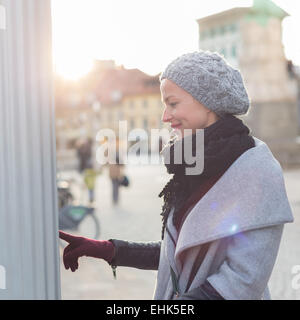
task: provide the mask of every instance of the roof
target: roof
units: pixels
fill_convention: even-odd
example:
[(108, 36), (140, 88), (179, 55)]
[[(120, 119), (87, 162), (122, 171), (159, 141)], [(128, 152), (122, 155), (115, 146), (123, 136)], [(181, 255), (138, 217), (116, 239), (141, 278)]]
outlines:
[(200, 24), (205, 23), (212, 20), (216, 20), (223, 19), (227, 17), (236, 16), (240, 16), (244, 14), (249, 12), (250, 8), (251, 7), (237, 7), (230, 9), (214, 14), (198, 19), (197, 20), (198, 23)]
[(99, 78), (97, 80), (95, 88), (95, 93), (101, 103), (106, 104), (113, 104), (118, 102), (126, 96), (134, 95), (151, 94), (155, 94), (160, 93), (160, 85), (159, 76), (151, 76), (146, 74), (138, 69), (126, 69), (123, 67), (119, 68), (105, 70), (99, 74)]
[(214, 20), (224, 19), (225, 18), (235, 16), (242, 16), (245, 14), (250, 13), (251, 15), (262, 14), (269, 16), (273, 16), (277, 17), (281, 19), (290, 15), (286, 11), (282, 9), (270, 0), (253, 0), (253, 6), (237, 7), (227, 10), (214, 14), (198, 19), (196, 20), (200, 25)]

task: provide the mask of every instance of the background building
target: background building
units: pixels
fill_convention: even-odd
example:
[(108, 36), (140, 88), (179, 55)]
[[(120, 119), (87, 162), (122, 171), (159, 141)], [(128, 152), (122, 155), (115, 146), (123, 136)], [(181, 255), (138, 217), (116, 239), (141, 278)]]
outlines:
[(162, 105), (160, 94), (159, 84), (159, 76), (150, 76), (137, 69), (126, 69), (122, 66), (114, 69), (107, 70), (100, 75), (94, 89), (95, 95), (101, 106), (101, 128), (110, 128), (118, 132), (118, 124), (120, 120), (128, 120), (128, 129), (141, 128), (147, 131), (153, 128), (160, 128)]
[(242, 117), (252, 130), (254, 135), (267, 142), (282, 164), (292, 164), (300, 162), (300, 147), (296, 142), (299, 129), (298, 89), (295, 77), (291, 77), (288, 68), (288, 62), (284, 54), (284, 48), (282, 42), (282, 20), (289, 15), (270, 0), (254, 0), (251, 7), (234, 8), (223, 12), (199, 19), (199, 48), (203, 50), (217, 51), (225, 57), (231, 65), (241, 70), (251, 101), (251, 107), (247, 116)]
[[(161, 101), (159, 76), (150, 76), (137, 69), (126, 69), (122, 66), (116, 66), (114, 62), (110, 60), (108, 61), (96, 61), (92, 72), (85, 78), (78, 82), (74, 82), (66, 81), (60, 78), (56, 78), (56, 117), (57, 149), (58, 169), (65, 169), (75, 168), (78, 164), (76, 156), (76, 150), (77, 144), (81, 139), (91, 137), (95, 143), (95, 138), (99, 129), (112, 129), (119, 136), (119, 121), (127, 121), (128, 132), (134, 129), (142, 129), (149, 133), (152, 128), (159, 129), (163, 126), (161, 120), (163, 106)], [(97, 148), (94, 142), (94, 153)]]

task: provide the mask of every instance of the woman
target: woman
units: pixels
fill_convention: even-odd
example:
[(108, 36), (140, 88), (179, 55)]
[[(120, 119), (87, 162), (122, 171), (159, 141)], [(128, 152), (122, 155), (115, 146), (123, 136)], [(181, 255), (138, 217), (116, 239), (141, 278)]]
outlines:
[[(85, 255), (105, 259), (115, 270), (116, 266), (127, 266), (144, 269), (158, 270), (154, 299), (198, 299), (202, 300), (229, 299), (270, 299), (267, 285), (277, 256), (284, 224), (294, 221), (286, 194), (281, 167), (264, 142), (250, 135), (250, 131), (236, 115), (247, 114), (249, 107), (249, 99), (240, 73), (227, 64), (219, 54), (201, 51), (182, 55), (169, 64), (161, 76), (161, 92), (165, 107), (162, 121), (170, 123), (172, 128), (178, 132), (178, 139), (174, 140), (163, 150), (163, 154), (168, 154), (170, 160), (166, 165), (168, 172), (174, 175), (159, 195), (164, 201), (162, 216), (163, 220), (162, 241), (142, 243), (111, 239), (107, 241), (98, 241), (69, 235), (61, 232), (60, 237), (70, 243), (64, 252), (64, 265), (74, 271), (78, 268), (78, 257)], [(194, 154), (200, 146), (197, 141), (197, 129), (204, 129), (204, 167), (200, 173), (191, 175), (186, 174), (186, 169), (191, 168), (191, 164), (184, 162), (177, 164), (175, 160), (177, 144), (191, 139)], [(186, 129), (191, 132), (191, 136), (186, 134)]]

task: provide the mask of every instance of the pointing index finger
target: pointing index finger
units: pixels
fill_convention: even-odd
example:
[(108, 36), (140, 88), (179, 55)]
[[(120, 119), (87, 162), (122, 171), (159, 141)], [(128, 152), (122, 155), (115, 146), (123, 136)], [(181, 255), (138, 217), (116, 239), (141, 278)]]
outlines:
[(62, 231), (59, 231), (59, 235), (60, 239), (64, 240), (69, 243), (71, 243), (76, 237), (71, 235), (71, 234), (66, 233)]

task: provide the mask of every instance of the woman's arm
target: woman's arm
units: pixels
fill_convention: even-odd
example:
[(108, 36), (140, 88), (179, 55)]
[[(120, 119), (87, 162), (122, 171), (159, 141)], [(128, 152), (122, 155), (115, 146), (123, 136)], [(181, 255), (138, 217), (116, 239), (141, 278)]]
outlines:
[(161, 241), (149, 242), (138, 242), (126, 241), (122, 240), (110, 239), (110, 241), (114, 244), (115, 250), (115, 255), (110, 264), (112, 266), (121, 266), (132, 267), (140, 269), (151, 270), (158, 270), (159, 260), (160, 255)]

